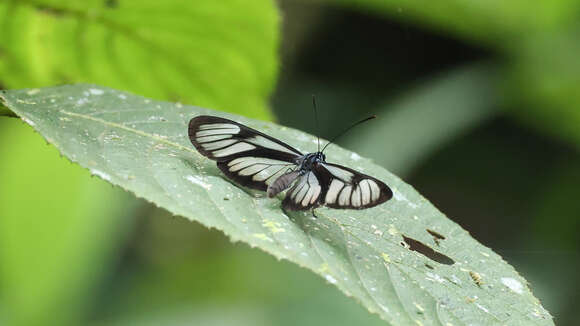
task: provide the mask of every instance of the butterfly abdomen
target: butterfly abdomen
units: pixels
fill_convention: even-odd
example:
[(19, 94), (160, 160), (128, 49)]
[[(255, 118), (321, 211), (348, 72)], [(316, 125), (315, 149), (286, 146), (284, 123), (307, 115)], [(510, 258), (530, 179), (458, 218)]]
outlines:
[(290, 187), (293, 182), (299, 177), (300, 173), (299, 171), (291, 171), (284, 174), (277, 178), (272, 184), (268, 186), (267, 190), (267, 194), (270, 198), (275, 196), (279, 193), (285, 190)]

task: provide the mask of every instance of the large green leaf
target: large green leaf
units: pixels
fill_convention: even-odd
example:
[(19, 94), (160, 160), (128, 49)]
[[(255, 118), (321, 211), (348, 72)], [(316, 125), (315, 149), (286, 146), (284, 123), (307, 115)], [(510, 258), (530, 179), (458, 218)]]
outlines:
[(277, 257), (290, 260), (317, 273), (393, 325), (417, 325), (519, 324), (552, 325), (552, 318), (532, 294), (523, 278), (499, 256), (470, 237), (468, 233), (446, 217), (411, 187), (389, 172), (352, 152), (333, 146), (327, 152), (330, 161), (345, 164), (383, 180), (393, 188), (393, 200), (374, 208), (360, 211), (318, 209), (316, 219), (308, 213), (284, 213), (280, 208), (280, 198), (267, 198), (250, 193), (225, 180), (214, 163), (198, 154), (187, 138), (187, 124), (190, 118), (199, 114), (213, 114), (232, 118), (286, 141), (304, 152), (316, 150), (316, 138), (296, 130), (197, 107), (155, 101), (106, 88), (88, 85), (76, 85), (53, 88), (7, 91), (2, 96), (3, 103), (31, 125), (70, 159), (89, 169), (91, 173), (122, 187), (172, 212), (221, 230), (235, 241), (243, 241)]
[(205, 106), (223, 108), (257, 118), (266, 119), (271, 117), (265, 102), (276, 80), (278, 36), (278, 13), (272, 0), (247, 1), (239, 0), (199, 0), (195, 1), (173, 0), (111, 1), (97, 0), (77, 1), (55, 0), (37, 0), (33, 1), (0, 1), (0, 84), (7, 88), (39, 87), (65, 83), (90, 82), (135, 92), (159, 99), (169, 99)]
[(106, 266), (115, 258), (114, 252), (125, 237), (131, 219), (127, 218), (128, 195), (119, 189), (112, 189), (110, 185), (97, 178), (87, 178), (85, 170), (58, 156), (56, 148), (47, 145), (39, 135), (31, 133), (25, 124), (2, 119), (0, 125), (0, 308), (0, 324), (15, 326), (48, 325), (79, 325), (79, 320), (85, 318), (87, 309), (93, 303), (94, 297), (90, 295), (109, 271)]

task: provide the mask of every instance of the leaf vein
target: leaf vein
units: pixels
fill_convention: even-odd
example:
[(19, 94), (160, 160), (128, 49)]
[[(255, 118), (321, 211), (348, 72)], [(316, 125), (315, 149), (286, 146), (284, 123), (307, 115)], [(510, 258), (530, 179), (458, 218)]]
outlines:
[(199, 155), (194, 149), (183, 146), (174, 142), (169, 141), (162, 137), (152, 134), (147, 133), (140, 130), (129, 127), (118, 123), (112, 122), (86, 115), (62, 110), (59, 111), (63, 114), (91, 121), (101, 123), (106, 126), (114, 127), (120, 129), (137, 134), (138, 135), (156, 140), (157, 141), (174, 147), (187, 152), (195, 153), (197, 158)]

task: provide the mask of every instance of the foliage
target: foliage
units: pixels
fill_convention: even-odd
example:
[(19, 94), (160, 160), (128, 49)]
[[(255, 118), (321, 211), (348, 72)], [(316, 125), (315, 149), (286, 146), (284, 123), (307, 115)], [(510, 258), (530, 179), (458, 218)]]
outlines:
[(271, 117), (265, 101), (273, 86), (276, 76), (276, 52), (278, 44), (278, 15), (272, 2), (265, 0), (247, 2), (239, 0), (215, 1), (106, 1), (96, 0), (79, 2), (38, 0), (40, 1), (0, 1), (0, 83), (6, 88), (36, 87), (67, 83), (90, 82), (131, 91), (158, 99), (168, 99), (228, 110), (257, 118), (266, 119)]
[[(92, 0), (80, 2), (60, 0), (0, 0), (0, 88), (31, 88), (66, 83), (89, 82), (137, 93), (148, 97), (198, 105), (265, 120), (274, 118), (267, 105), (279, 69), (283, 74), (273, 104), (280, 121), (304, 130), (316, 124), (304, 115), (312, 92), (321, 96), (320, 128), (336, 129), (370, 111), (380, 114), (376, 121), (351, 133), (344, 144), (408, 179), (478, 240), (495, 249), (530, 280), (536, 293), (560, 322), (575, 321), (574, 303), (578, 292), (574, 274), (579, 262), (574, 232), (577, 223), (574, 185), (580, 182), (577, 168), (580, 156), (570, 148), (514, 124), (503, 113), (578, 145), (580, 141), (578, 34), (579, 1), (567, 0), (546, 2), (445, 0), (439, 1), (345, 0), (307, 1), (291, 0), (161, 1)], [(164, 210), (156, 210), (110, 186), (60, 158), (23, 124), (1, 118), (15, 114), (0, 104), (0, 196), (0, 324), (25, 325), (76, 325), (117, 312), (127, 318), (118, 323), (222, 323), (295, 325), (322, 324), (346, 325), (382, 322), (358, 307), (306, 271), (241, 246), (229, 246), (219, 232), (210, 232), (196, 224), (169, 218)], [(324, 220), (312, 221), (306, 216), (292, 215), (291, 223), (316, 239), (318, 224), (341, 229), (326, 211)], [(456, 236), (437, 243), (421, 229), (413, 237), (448, 255)], [(300, 132), (269, 130), (284, 139), (311, 145)], [(438, 49), (448, 49), (449, 43), (462, 44), (452, 60), (438, 57)], [(336, 157), (365, 168), (368, 160), (353, 161), (348, 152), (336, 149)], [(334, 72), (330, 80), (321, 74), (323, 64)], [(285, 43), (282, 59), (277, 52), (282, 33)], [(466, 47), (478, 53), (476, 59), (460, 52)], [(488, 275), (477, 266), (486, 292)], [(362, 294), (359, 299), (369, 308), (376, 304)], [(325, 121), (325, 108), (336, 110), (330, 121)], [(247, 294), (242, 307), (238, 302), (223, 303)], [(477, 300), (469, 303), (478, 309), (489, 307)], [(353, 16), (363, 17), (356, 26), (348, 25)], [(425, 35), (442, 43), (424, 44)], [(133, 217), (142, 218), (131, 234)], [(376, 51), (370, 61), (360, 53)], [(397, 50), (417, 55), (397, 57)], [(149, 237), (140, 237), (149, 222)], [(132, 256), (138, 252), (149, 265)], [(432, 309), (415, 317), (426, 319)], [(271, 125), (250, 122), (266, 130)], [(266, 209), (277, 210), (276, 200)], [(426, 70), (425, 62), (438, 65)], [(435, 264), (436, 272), (447, 267)], [(381, 220), (368, 222), (378, 227)]]
[[(223, 178), (213, 162), (204, 158), (193, 149), (186, 134), (188, 120), (196, 114), (217, 114), (202, 108), (155, 101), (106, 88), (89, 85), (77, 85), (53, 88), (7, 91), (1, 96), (4, 104), (32, 126), (71, 160), (90, 170), (92, 174), (132, 192), (171, 212), (223, 231), (234, 241), (242, 241), (259, 248), (277, 257), (289, 260), (318, 273), (349, 296), (353, 296), (368, 309), (394, 325), (423, 324), (519, 323), (543, 325), (551, 325), (551, 318), (526, 286), (526, 281), (496, 254), (471, 238), (468, 233), (448, 219), (411, 187), (390, 173), (353, 153), (336, 147), (332, 149), (332, 160), (348, 165), (386, 181), (394, 191), (394, 200), (372, 209), (354, 211), (319, 209), (315, 219), (308, 213), (282, 212), (278, 198), (270, 199), (255, 196), (231, 184)], [(315, 151), (317, 139), (298, 131), (238, 116), (226, 115), (290, 143), (303, 152)]]
[(2, 167), (0, 171), (0, 193), (2, 197), (0, 209), (0, 286), (3, 312), (0, 316), (0, 324), (13, 325), (64, 325), (75, 324), (93, 302), (91, 295), (107, 270), (102, 267), (109, 265), (114, 259), (114, 255), (133, 220), (125, 218), (132, 205), (124, 191), (114, 189), (96, 178), (90, 179), (79, 166), (73, 166), (58, 156), (58, 151), (49, 146), (38, 136), (22, 125), (4, 120), (0, 122), (0, 130), (11, 136), (0, 138), (0, 154)]
[(361, 9), (373, 14), (386, 15), (391, 18), (445, 31), (473, 44), (487, 49), (496, 53), (499, 74), (494, 82), (504, 96), (503, 101), (514, 107), (513, 112), (523, 121), (580, 146), (580, 109), (580, 96), (576, 89), (580, 82), (580, 64), (576, 57), (579, 51), (580, 26), (577, 22), (580, 9), (580, 2), (572, 0), (561, 0), (545, 2), (513, 1), (492, 0), (488, 1), (445, 0), (436, 2), (421, 0), (407, 1), (359, 0), (326, 0)]
[[(0, 1), (0, 88), (34, 87), (88, 81), (134, 91), (151, 97), (199, 104), (231, 111), (262, 119), (273, 117), (265, 103), (277, 77), (278, 13), (273, 3), (266, 0), (248, 2), (236, 0), (220, 1), (91, 1), (39, 0), (35, 1)], [(137, 204), (99, 181), (89, 179), (76, 168), (72, 168), (42, 145), (36, 135), (2, 121), (0, 131), (3, 141), (0, 165), (3, 175), (0, 190), (3, 197), (0, 219), (3, 245), (0, 282), (2, 311), (0, 325), (6, 317), (15, 325), (56, 325), (77, 324), (79, 318), (84, 318), (97, 284), (102, 282), (116, 256), (116, 247), (127, 238), (125, 231), (132, 222), (130, 209)], [(0, 116), (12, 116), (11, 112), (0, 105)]]

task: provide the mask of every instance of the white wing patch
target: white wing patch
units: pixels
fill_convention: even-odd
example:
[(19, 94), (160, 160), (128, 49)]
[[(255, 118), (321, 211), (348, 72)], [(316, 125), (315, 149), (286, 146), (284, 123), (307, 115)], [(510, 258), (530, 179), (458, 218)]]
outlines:
[(357, 207), (361, 206), (360, 187), (360, 183), (359, 186), (354, 187), (354, 191), (352, 191), (351, 196), (351, 202), (352, 206)]
[(254, 164), (239, 171), (239, 174), (245, 176), (253, 175), (267, 168), (269, 166), (265, 164)]
[(286, 172), (290, 166), (294, 166), (294, 164), (283, 161), (257, 157), (240, 157), (228, 162), (227, 166), (229, 171), (244, 176), (252, 176), (252, 180), (257, 181), (263, 181), (268, 185), (274, 181), (278, 177)]
[(374, 201), (378, 199), (380, 195), (380, 189), (376, 182), (367, 179), (368, 183), (370, 187), (371, 199), (371, 201)]
[(196, 139), (203, 149), (212, 152), (213, 157), (222, 157), (254, 149), (256, 148), (254, 145), (241, 142), (233, 137), (241, 130), (239, 126), (233, 124), (221, 123), (216, 123), (214, 124), (207, 124), (199, 126), (199, 131), (196, 132)]
[(234, 125), (229, 125), (231, 126), (227, 128), (223, 128), (207, 129), (201, 130), (201, 128), (205, 126), (205, 125), (201, 126), (200, 125), (200, 130), (195, 133), (196, 138), (207, 136), (218, 135), (233, 135), (239, 133), (240, 129), (238, 126)]
[(223, 157), (255, 149), (257, 147), (255, 146), (247, 143), (241, 142), (237, 142), (232, 145), (215, 151), (213, 152), (212, 153), (214, 157)]
[(232, 138), (232, 136), (228, 134), (224, 134), (226, 135), (215, 135), (198, 137), (196, 138), (199, 143), (201, 144), (215, 141)]
[(363, 179), (363, 180), (359, 182), (359, 187), (361, 195), (361, 199), (362, 205), (370, 204), (372, 196), (372, 191), (370, 187), (370, 181), (367, 179)]
[(339, 195), (338, 202), (339, 205), (342, 206), (349, 206), (350, 204), (350, 197), (352, 189), (352, 186), (346, 186), (345, 188), (344, 186)]
[(332, 204), (340, 206), (350, 206), (357, 208), (371, 204), (379, 199), (381, 190), (378, 184), (374, 180), (366, 178), (361, 180), (357, 183), (351, 183), (352, 177), (355, 175), (348, 171), (332, 166), (325, 165), (325, 167), (332, 175), (332, 180), (325, 195), (325, 204)]
[(217, 158), (231, 155), (261, 147), (264, 148), (289, 153), (293, 155), (299, 154), (292, 150), (267, 138), (260, 135), (253, 135), (252, 137), (242, 138), (235, 136), (242, 131), (240, 127), (234, 124), (222, 123), (213, 123), (200, 125), (195, 135), (197, 141), (204, 150), (212, 152), (212, 155)]
[(212, 124), (207, 124), (201, 125), (199, 126), (199, 130), (218, 129), (236, 129), (237, 127), (238, 133), (240, 129), (239, 126), (233, 124), (227, 123), (216, 123)]
[(290, 195), (290, 199), (294, 205), (306, 207), (311, 205), (315, 203), (319, 196), (322, 189), (317, 178), (316, 177), (313, 172), (308, 172), (300, 177), (292, 191)]
[(326, 194), (325, 202), (328, 203), (332, 203), (336, 202), (339, 193), (342, 189), (344, 185), (345, 184), (341, 181), (337, 179), (333, 179)]
[(255, 136), (245, 139), (244, 141), (251, 143), (258, 146), (264, 147), (270, 149), (276, 150), (289, 153), (294, 155), (298, 154), (297, 153), (273, 141), (259, 135), (255, 135)]
[(325, 164), (323, 164), (324, 168), (325, 168), (336, 178), (340, 179), (344, 182), (350, 182), (354, 174), (346, 170)]
[(220, 140), (211, 142), (201, 143), (200, 143), (203, 149), (207, 151), (211, 151), (229, 146), (238, 141), (234, 139), (227, 139), (225, 140)]

